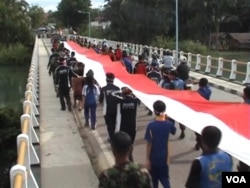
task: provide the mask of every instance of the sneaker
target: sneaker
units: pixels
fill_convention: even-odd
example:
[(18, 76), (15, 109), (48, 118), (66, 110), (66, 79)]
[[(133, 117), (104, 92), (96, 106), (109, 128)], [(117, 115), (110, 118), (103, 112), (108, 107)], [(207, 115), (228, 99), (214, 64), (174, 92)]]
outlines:
[(96, 127), (91, 127), (91, 131), (92, 129), (94, 132), (95, 128)]
[(65, 106), (64, 109), (62, 106), (61, 111), (65, 111), (66, 110)]

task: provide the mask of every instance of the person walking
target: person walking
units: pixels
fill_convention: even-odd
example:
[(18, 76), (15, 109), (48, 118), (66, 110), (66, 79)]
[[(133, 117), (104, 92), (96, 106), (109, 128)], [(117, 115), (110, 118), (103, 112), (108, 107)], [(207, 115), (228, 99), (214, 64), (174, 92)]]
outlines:
[(72, 82), (73, 98), (74, 102), (73, 106), (74, 108), (78, 108), (79, 111), (83, 110), (82, 109), (83, 104), (82, 103), (82, 90), (84, 83), (84, 76), (83, 78), (84, 71), (83, 73), (84, 69), (80, 67), (82, 66), (80, 65), (83, 65), (83, 63), (79, 62), (79, 67), (77, 64), (77, 69), (74, 73), (78, 76), (73, 76), (72, 79), (71, 84)]
[[(121, 89), (121, 93), (120, 91), (116, 91), (112, 92), (112, 95), (118, 100), (117, 111), (117, 115), (116, 128), (115, 130), (116, 132), (121, 131), (125, 132), (131, 137), (132, 141), (133, 144), (136, 136), (136, 120), (137, 112), (138, 100), (132, 92), (128, 87), (124, 87)], [(133, 162), (133, 158), (132, 151), (131, 151), (129, 159)]]
[(154, 102), (153, 107), (154, 113), (156, 117), (153, 121), (148, 124), (144, 138), (147, 142), (146, 151), (146, 165), (150, 172), (152, 179), (154, 188), (158, 188), (159, 180), (164, 188), (170, 188), (169, 176), (168, 155), (169, 157), (168, 150), (168, 145), (169, 135), (172, 134), (174, 135), (176, 132), (176, 128), (173, 122), (169, 121), (165, 113), (166, 109), (166, 104), (162, 101), (159, 100)]
[(218, 149), (218, 146), (220, 142), (222, 135), (221, 130), (214, 126), (207, 126), (202, 130), (201, 135), (201, 140), (203, 152), (202, 155), (193, 161), (187, 180), (185, 187), (188, 188), (204, 188), (213, 187), (218, 188), (222, 187), (222, 172), (228, 172), (232, 171), (232, 166), (233, 164), (231, 156), (225, 152)]
[[(91, 76), (87, 76), (85, 79), (85, 84), (83, 88), (82, 93), (83, 99), (82, 99), (84, 111), (85, 123), (85, 127), (89, 127), (90, 126), (92, 130), (95, 130), (96, 126), (96, 110), (97, 106), (98, 98), (100, 94), (99, 87), (93, 82), (95, 81), (93, 77)], [(89, 118), (91, 123), (89, 126)]]
[(132, 141), (130, 137), (127, 133), (123, 132), (119, 132), (114, 134), (111, 144), (112, 152), (115, 158), (115, 165), (112, 167), (102, 172), (99, 177), (99, 188), (119, 188), (117, 187), (124, 188), (153, 188), (151, 178), (149, 173), (147, 169), (141, 165), (130, 161), (129, 158), (130, 152), (132, 149)]
[(103, 113), (106, 125), (107, 125), (107, 130), (109, 135), (109, 139), (111, 142), (115, 131), (116, 120), (117, 110), (117, 101), (115, 97), (110, 94), (115, 91), (120, 91), (120, 88), (113, 84), (115, 77), (113, 73), (107, 73), (106, 75), (106, 79), (107, 85), (101, 88), (101, 90), (99, 100), (100, 103), (103, 104)]
[(58, 91), (61, 106), (61, 110), (64, 111), (65, 111), (66, 107), (64, 98), (65, 100), (66, 98), (67, 108), (68, 106), (68, 111), (72, 111), (71, 102), (70, 98), (71, 78), (73, 74), (70, 68), (67, 66), (66, 61), (64, 56), (61, 56), (59, 59), (59, 63), (60, 65), (56, 68), (55, 73), (55, 84)]

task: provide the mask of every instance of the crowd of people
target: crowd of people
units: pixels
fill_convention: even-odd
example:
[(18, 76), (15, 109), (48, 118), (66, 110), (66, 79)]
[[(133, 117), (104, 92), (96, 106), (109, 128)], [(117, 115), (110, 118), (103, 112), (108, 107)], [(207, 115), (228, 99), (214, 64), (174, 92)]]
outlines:
[[(103, 104), (103, 113), (109, 139), (115, 159), (115, 165), (111, 168), (105, 171), (99, 176), (100, 188), (130, 187), (157, 188), (159, 181), (166, 188), (170, 188), (168, 159), (169, 155), (168, 148), (168, 143), (169, 135), (176, 133), (175, 121), (165, 113), (167, 107), (165, 103), (159, 100), (154, 102), (153, 107), (153, 112), (148, 109), (148, 115), (155, 115), (154, 120), (148, 123), (145, 133), (146, 150), (145, 155), (146, 160), (144, 165), (140, 165), (133, 160), (133, 144), (136, 138), (136, 129), (137, 109), (141, 102), (133, 93), (129, 87), (121, 87), (114, 85), (115, 73), (106, 73), (106, 86), (100, 87), (94, 76), (94, 71), (90, 70), (85, 74), (84, 70), (85, 66), (83, 62), (79, 62), (75, 57), (75, 53), (65, 49), (63, 43), (53, 48), (48, 65), (49, 75), (53, 77), (56, 93), (60, 100), (61, 110), (65, 110), (72, 111), (72, 107), (80, 111), (84, 109), (85, 127), (89, 127), (92, 131), (96, 129), (96, 111), (98, 103)], [(169, 51), (165, 51), (160, 62), (158, 53), (155, 53), (149, 58), (148, 48), (145, 48), (142, 54), (138, 56), (138, 61), (133, 65), (131, 56), (132, 52), (128, 45), (122, 50), (118, 44), (115, 50), (108, 46), (105, 40), (97, 44), (86, 40), (73, 39), (80, 44), (88, 48), (92, 48), (98, 53), (109, 55), (112, 61), (118, 61), (123, 64), (128, 73), (133, 74), (142, 74), (149, 78), (162, 88), (172, 90), (181, 90), (190, 89), (189, 85), (189, 67), (185, 56), (181, 56), (179, 64), (174, 68), (174, 61)], [(186, 183), (186, 188), (221, 187), (221, 172), (226, 171), (232, 171), (232, 158), (226, 153), (217, 149), (223, 133), (215, 126), (208, 126), (203, 129), (201, 135), (195, 132), (196, 138), (195, 150), (202, 150), (201, 156), (193, 161)], [(211, 97), (212, 91), (206, 78), (201, 78), (200, 80), (192, 83), (199, 86), (197, 92), (208, 101)], [(244, 88), (244, 101), (249, 104), (250, 102), (250, 87)], [(240, 171), (249, 171), (249, 167), (241, 161), (237, 169)], [(185, 138), (185, 125), (179, 124), (181, 132), (179, 139)], [(73, 104), (72, 106), (70, 95), (71, 88), (73, 92)]]

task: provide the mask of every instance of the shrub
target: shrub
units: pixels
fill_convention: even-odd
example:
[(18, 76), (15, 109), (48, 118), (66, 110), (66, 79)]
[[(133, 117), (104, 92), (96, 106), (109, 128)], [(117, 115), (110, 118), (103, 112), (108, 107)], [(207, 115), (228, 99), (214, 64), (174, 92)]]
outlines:
[[(207, 54), (208, 49), (207, 48), (206, 46), (198, 42), (195, 42), (191, 40), (182, 40), (184, 41), (179, 41), (179, 51), (183, 51), (187, 53), (190, 52), (194, 54), (203, 54), (203, 55)], [(172, 38), (170, 38), (162, 36), (157, 36), (152, 45), (153, 46), (161, 48), (173, 50), (176, 49), (176, 41)]]
[(4, 45), (0, 45), (0, 65), (21, 65), (30, 64), (31, 58), (31, 54), (32, 54), (29, 48), (20, 43), (16, 43), (8, 46)]
[(1, 176), (0, 187), (2, 188), (6, 188), (10, 186), (9, 175), (9, 171), (12, 166), (15, 165), (17, 159), (16, 142), (16, 138), (17, 136), (20, 132), (20, 117), (22, 112), (20, 106), (16, 109), (9, 108), (7, 107), (2, 107), (4, 108), (0, 108), (0, 120), (1, 124), (0, 125), (0, 151), (1, 155), (0, 156), (0, 178)]

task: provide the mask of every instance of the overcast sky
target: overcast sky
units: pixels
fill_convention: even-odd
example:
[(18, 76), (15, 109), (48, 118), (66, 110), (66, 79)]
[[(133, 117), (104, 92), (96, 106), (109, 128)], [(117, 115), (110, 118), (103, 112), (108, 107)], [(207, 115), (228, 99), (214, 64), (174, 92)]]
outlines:
[[(31, 5), (37, 5), (43, 8), (46, 12), (50, 10), (54, 11), (57, 10), (57, 6), (61, 0), (26, 0), (26, 2), (27, 2)], [(100, 6), (104, 4), (104, 0), (91, 0), (92, 7), (95, 8), (99, 8)]]

